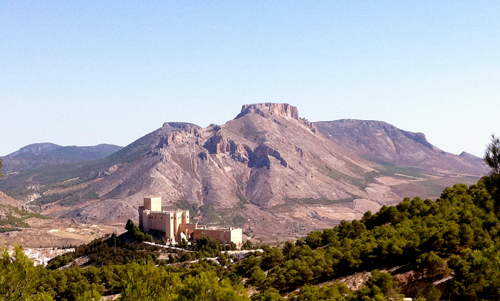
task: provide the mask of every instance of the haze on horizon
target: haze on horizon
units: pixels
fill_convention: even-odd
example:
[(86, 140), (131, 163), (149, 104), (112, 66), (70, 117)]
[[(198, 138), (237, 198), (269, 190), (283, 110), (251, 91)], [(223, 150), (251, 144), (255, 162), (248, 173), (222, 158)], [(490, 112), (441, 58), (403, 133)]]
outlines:
[(300, 115), (312, 121), (344, 119), (363, 119), (384, 121), (404, 130), (425, 133), (429, 142), (443, 150), (456, 154), (465, 151), (481, 157), (492, 133), (500, 134), (499, 114), (500, 110), (500, 2), (496, 1), (388, 1), (380, 2), (316, 1), (312, 3), (295, 1), (269, 1), (153, 2), (139, 3), (135, 1), (49, 2), (8, 1), (0, 4), (0, 95), (2, 128), (0, 139), (0, 157), (31, 143), (50, 142), (62, 145), (92, 145), (106, 143), (124, 146), (161, 126), (163, 122), (180, 121), (193, 123), (205, 127), (211, 123), (222, 124), (236, 116), (243, 104), (262, 102), (286, 102), (298, 107)]

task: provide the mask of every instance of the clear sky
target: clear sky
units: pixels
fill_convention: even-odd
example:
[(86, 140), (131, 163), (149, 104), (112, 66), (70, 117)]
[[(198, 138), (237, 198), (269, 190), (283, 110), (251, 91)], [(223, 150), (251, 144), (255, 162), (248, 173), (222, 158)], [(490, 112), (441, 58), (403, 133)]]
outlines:
[(492, 133), (500, 134), (500, 1), (249, 1), (6, 1), (0, 1), (0, 155), (5, 155), (31, 143), (50, 142), (62, 145), (92, 145), (107, 143), (125, 146), (169, 121), (191, 122), (204, 127), (212, 123), (223, 124), (237, 115), (243, 104), (262, 102), (286, 102), (298, 107), (300, 115), (312, 121), (319, 121), (352, 118), (384, 121), (404, 130), (424, 133), (432, 144), (455, 155), (465, 150), (481, 157)]

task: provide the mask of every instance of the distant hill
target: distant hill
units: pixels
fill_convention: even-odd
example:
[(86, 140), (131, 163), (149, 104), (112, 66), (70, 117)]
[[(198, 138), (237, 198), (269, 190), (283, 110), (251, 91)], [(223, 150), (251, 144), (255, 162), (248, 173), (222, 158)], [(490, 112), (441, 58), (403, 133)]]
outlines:
[(424, 134), (405, 131), (387, 123), (378, 121), (343, 119), (345, 120), (315, 122), (314, 124), (323, 135), (342, 147), (366, 159), (385, 165), (394, 166), (432, 173), (442, 176), (452, 176), (468, 175), (481, 176), (486, 174), (489, 169), (481, 158), (464, 152), (458, 156), (439, 149), (428, 142)]
[(16, 172), (38, 168), (42, 166), (49, 165), (70, 163), (88, 161), (106, 157), (114, 153), (122, 148), (121, 146), (102, 144), (95, 146), (62, 146), (51, 143), (39, 143), (26, 146), (2, 158), (3, 164), (3, 172), (7, 174), (8, 173)]

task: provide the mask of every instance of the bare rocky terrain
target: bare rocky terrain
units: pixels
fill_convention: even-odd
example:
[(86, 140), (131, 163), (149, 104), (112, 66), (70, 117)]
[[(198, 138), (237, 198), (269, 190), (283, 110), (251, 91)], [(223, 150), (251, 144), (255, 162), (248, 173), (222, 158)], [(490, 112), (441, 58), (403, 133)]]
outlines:
[(18, 199), (28, 200), (31, 208), (54, 218), (70, 218), (81, 224), (102, 224), (125, 223), (128, 218), (137, 221), (137, 207), (142, 204), (142, 196), (153, 195), (162, 196), (164, 208), (188, 208), (197, 220), (207, 224), (242, 226), (246, 235), (268, 242), (280, 242), (302, 236), (313, 230), (331, 227), (342, 220), (359, 218), (368, 210), (374, 212), (384, 205), (396, 204), (406, 197), (437, 198), (444, 188), (459, 182), (472, 183), (488, 171), (480, 159), (471, 155), (456, 156), (437, 149), (428, 142), (423, 134), (406, 132), (382, 122), (344, 120), (344, 121), (312, 123), (299, 116), (297, 108), (287, 104), (264, 103), (243, 106), (240, 114), (223, 125), (211, 125), (205, 128), (186, 123), (166, 123), (160, 128), (106, 158), (67, 167), (45, 167), (32, 171), (6, 176), (0, 183), (0, 188)]
[(40, 248), (77, 246), (91, 241), (104, 235), (115, 232), (120, 233), (124, 232), (125, 230), (122, 224), (109, 225), (99, 224), (83, 224), (67, 218), (62, 218), (40, 219), (34, 218), (28, 220), (29, 228), (22, 228), (18, 231), (0, 233), (0, 246), (11, 246), (15, 244), (19, 244), (26, 248)]
[[(93, 224), (85, 224), (79, 223), (72, 219), (66, 218), (45, 218), (30, 211), (24, 203), (13, 199), (0, 191), (0, 247), (3, 246), (13, 246), (15, 243), (20, 244), (27, 248), (50, 247), (59, 247), (87, 243), (105, 234), (114, 232), (120, 233), (125, 231), (122, 224), (113, 225)], [(6, 228), (17, 229), (17, 231), (13, 231), (1, 232), (1, 230), (6, 230)]]

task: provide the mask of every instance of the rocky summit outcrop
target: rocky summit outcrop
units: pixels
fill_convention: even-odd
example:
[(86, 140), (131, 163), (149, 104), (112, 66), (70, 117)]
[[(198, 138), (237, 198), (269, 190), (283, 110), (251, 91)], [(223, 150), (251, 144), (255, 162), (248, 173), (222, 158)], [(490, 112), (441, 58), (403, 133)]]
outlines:
[(315, 133), (317, 129), (316, 128), (313, 123), (304, 118), (299, 117), (298, 109), (295, 107), (285, 103), (260, 103), (258, 104), (243, 105), (242, 109), (239, 115), (237, 115), (235, 119), (237, 119), (251, 113), (258, 114), (264, 117), (280, 116), (289, 118), (294, 119), (300, 122), (311, 129), (311, 131)]
[(262, 104), (257, 104), (243, 105), (240, 114), (235, 118), (237, 119), (248, 114), (253, 113), (259, 114), (263, 117), (269, 117), (275, 115), (279, 115), (279, 116), (292, 118), (298, 120), (299, 116), (298, 109), (295, 107), (288, 104), (282, 103), (260, 103)]

